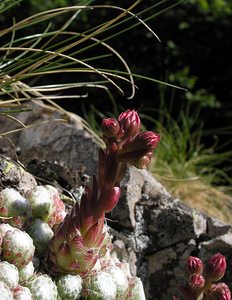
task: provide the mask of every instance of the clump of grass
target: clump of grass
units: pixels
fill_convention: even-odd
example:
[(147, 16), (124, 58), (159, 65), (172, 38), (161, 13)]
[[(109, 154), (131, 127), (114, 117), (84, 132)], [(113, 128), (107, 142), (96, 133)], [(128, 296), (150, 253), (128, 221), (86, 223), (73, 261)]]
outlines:
[[(43, 101), (68, 114), (57, 104), (57, 100), (64, 99), (73, 99), (88, 98), (88, 89), (103, 89), (110, 95), (112, 87), (120, 93), (124, 94), (124, 85), (131, 90), (132, 98), (135, 91), (135, 84), (129, 66), (119, 53), (108, 44), (107, 40), (113, 38), (116, 33), (121, 34), (122, 29), (115, 29), (113, 34), (110, 28), (122, 22), (136, 21), (132, 23), (143, 25), (148, 30), (152, 30), (136, 15), (131, 11), (143, 0), (135, 0), (128, 8), (123, 8), (113, 5), (90, 5), (95, 1), (85, 0), (78, 0), (75, 6), (55, 8), (40, 12), (21, 20), (12, 17), (12, 22), (8, 27), (2, 26), (0, 33), (1, 40), (0, 45), (0, 114), (9, 117), (17, 122), (21, 130), (29, 126), (17, 120), (17, 113), (34, 109), (30, 102)], [(115, 10), (116, 16), (111, 18), (107, 16), (92, 27), (81, 32), (70, 30), (70, 25), (74, 22), (80, 22), (79, 16), (85, 13), (90, 17), (96, 12), (103, 9), (107, 11)], [(3, 0), (0, 5), (1, 20), (4, 20), (4, 13), (13, 7), (22, 4), (23, 0)], [(111, 60), (114, 56), (118, 62), (118, 68), (124, 74), (118, 74), (111, 70), (103, 70), (102, 68), (105, 63), (105, 59)], [(76, 118), (83, 127), (89, 131), (88, 125), (80, 117)], [(87, 50), (95, 47), (98, 54), (94, 55)], [(62, 26), (56, 21), (60, 16), (64, 20)], [(8, 134), (11, 132), (3, 132), (0, 136)]]
[[(226, 222), (232, 223), (232, 199), (230, 195), (230, 188), (232, 181), (228, 174), (231, 168), (228, 162), (232, 162), (232, 151), (223, 151), (223, 145), (218, 146), (218, 140), (215, 136), (215, 141), (212, 146), (207, 147), (203, 141), (205, 133), (203, 126), (203, 121), (199, 119), (199, 109), (191, 110), (191, 105), (187, 104), (185, 108), (180, 110), (177, 118), (173, 118), (165, 105), (158, 112), (159, 116), (158, 121), (144, 113), (144, 118), (154, 122), (156, 130), (161, 134), (161, 141), (159, 146), (156, 151), (151, 170), (154, 174), (173, 195), (188, 203), (192, 207), (203, 211)], [(227, 132), (220, 130), (211, 130), (207, 133), (213, 136), (216, 133), (226, 134), (232, 129), (228, 127)]]
[(186, 181), (175, 185), (175, 190), (170, 182), (163, 180), (163, 184), (173, 190), (173, 194), (182, 200), (186, 202), (189, 206), (193, 208), (204, 212), (209, 215), (228, 223), (232, 224), (232, 218), (231, 214), (232, 208), (232, 203), (231, 196), (227, 194), (227, 191), (223, 191), (223, 187), (216, 187), (207, 183), (206, 183), (200, 179), (193, 181)]

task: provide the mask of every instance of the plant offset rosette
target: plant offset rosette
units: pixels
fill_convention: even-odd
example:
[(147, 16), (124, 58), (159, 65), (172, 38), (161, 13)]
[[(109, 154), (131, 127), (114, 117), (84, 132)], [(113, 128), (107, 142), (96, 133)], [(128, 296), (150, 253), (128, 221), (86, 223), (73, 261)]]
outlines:
[(71, 211), (57, 229), (50, 243), (50, 258), (53, 265), (53, 269), (64, 273), (85, 275), (92, 270), (99, 256), (99, 252), (107, 232), (104, 231), (104, 213), (101, 218), (96, 219), (95, 215), (97, 200), (97, 192), (96, 179), (94, 181), (92, 190), (86, 187), (85, 193), (82, 197), (80, 205), (76, 202)]
[(105, 149), (100, 149), (99, 154), (99, 162), (98, 181), (94, 176), (92, 187), (86, 187), (81, 199), (80, 204), (76, 202), (70, 213), (66, 216), (64, 220), (58, 227), (50, 243), (50, 251), (49, 256), (54, 270), (65, 273), (74, 274), (78, 274), (85, 276), (93, 272), (96, 262), (104, 253), (107, 248), (106, 241), (110, 244), (110, 239), (104, 225), (105, 219), (105, 214), (111, 211), (118, 202), (120, 195), (120, 188), (119, 184), (125, 172), (127, 163), (140, 168), (145, 168), (150, 162), (153, 151), (156, 147), (160, 139), (158, 134), (151, 132), (140, 132), (140, 119), (136, 111), (131, 110), (121, 113), (118, 119), (109, 118), (102, 121), (103, 139), (106, 145)]

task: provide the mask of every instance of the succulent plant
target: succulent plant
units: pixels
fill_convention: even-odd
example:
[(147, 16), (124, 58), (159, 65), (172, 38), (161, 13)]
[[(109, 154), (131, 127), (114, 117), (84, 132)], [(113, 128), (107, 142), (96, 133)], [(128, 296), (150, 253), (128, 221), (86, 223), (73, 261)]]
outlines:
[(18, 270), (16, 266), (5, 261), (1, 261), (0, 264), (0, 282), (2, 282), (6, 285), (11, 289), (13, 289), (18, 285), (19, 279), (19, 275)]
[(13, 294), (14, 300), (33, 300), (30, 290), (26, 287), (19, 285), (14, 289), (13, 290)]
[(109, 273), (102, 271), (101, 271), (87, 278), (85, 282), (85, 286), (84, 288), (85, 292), (85, 296), (87, 300), (115, 300), (117, 291), (116, 285), (112, 277)]
[(83, 194), (79, 203), (75, 203), (71, 211), (57, 228), (50, 244), (50, 252), (49, 256), (53, 266), (53, 270), (71, 274), (79, 274), (82, 276), (86, 276), (91, 273), (97, 261), (100, 257), (103, 246), (107, 249), (107, 235), (104, 227), (105, 213), (110, 212), (118, 202), (120, 195), (120, 188), (119, 183), (125, 172), (125, 167), (127, 163), (138, 165), (142, 168), (146, 166), (149, 160), (150, 155), (159, 142), (159, 135), (151, 132), (140, 133), (140, 120), (138, 114), (133, 110), (128, 110), (120, 115), (117, 119), (106, 119), (102, 121), (103, 134), (103, 138), (106, 144), (106, 149), (99, 152), (99, 169), (98, 180), (93, 176), (93, 181), (92, 188), (86, 186)]
[(131, 300), (146, 300), (143, 285), (141, 279), (137, 277), (131, 277), (129, 280), (129, 285), (126, 292), (125, 291), (124, 298), (122, 299)]
[(2, 251), (2, 246), (4, 237), (7, 231), (13, 231), (14, 229), (15, 228), (10, 225), (6, 223), (1, 223), (0, 226), (0, 255)]
[(32, 261), (31, 260), (28, 264), (23, 267), (24, 268), (19, 269), (19, 283), (23, 283), (31, 279), (34, 273), (34, 266)]
[(55, 270), (56, 269), (62, 272), (72, 274), (77, 274), (84, 276), (91, 272), (99, 257), (100, 253), (100, 249), (105, 237), (106, 233), (104, 229), (104, 217), (98, 219), (94, 216), (97, 199), (97, 183), (94, 181), (92, 190), (86, 187), (86, 192), (82, 197), (80, 207), (77, 202), (73, 207), (71, 213), (66, 216), (64, 220), (59, 226), (55, 232), (50, 244), (50, 258)]
[(13, 295), (13, 294), (8, 286), (6, 285), (1, 281), (0, 282), (0, 290), (1, 300), (14, 300)]
[(30, 227), (28, 231), (29, 234), (33, 240), (33, 243), (35, 247), (36, 251), (37, 254), (41, 255), (45, 253), (49, 246), (49, 243), (51, 239), (53, 236), (53, 232), (51, 228), (50, 228), (48, 224), (40, 219), (35, 219), (30, 226)]
[(27, 199), (22, 196), (18, 191), (13, 188), (6, 188), (0, 192), (0, 216), (3, 217), (8, 217), (11, 224), (20, 228), (23, 227), (24, 223), (29, 217), (31, 213), (31, 208), (29, 203)]
[(67, 274), (60, 277), (57, 282), (58, 293), (61, 300), (78, 300), (81, 298), (82, 288), (83, 281), (79, 275), (71, 275)]
[(33, 300), (56, 300), (57, 298), (57, 288), (55, 284), (49, 276), (45, 275), (39, 275), (37, 276), (27, 283), (27, 286), (32, 294)]
[(16, 265), (19, 269), (24, 267), (26, 265), (32, 260), (34, 253), (35, 248), (33, 244), (33, 240), (31, 238), (27, 233), (16, 228), (12, 231), (7, 231), (4, 237), (3, 242), (3, 248), (2, 246), (3, 251), (2, 255), (5, 260)]
[(28, 193), (28, 198), (30, 202), (32, 209), (32, 215), (34, 219), (39, 218), (44, 221), (46, 222), (51, 216), (53, 212), (53, 202), (49, 192), (44, 186), (37, 186), (34, 190), (33, 189), (29, 195)]
[(116, 286), (116, 298), (117, 300), (122, 298), (122, 297), (125, 293), (128, 287), (128, 280), (127, 276), (123, 270), (117, 266), (111, 266), (107, 268), (106, 268), (105, 272), (109, 273), (111, 276)]
[[(116, 205), (120, 196), (120, 182), (124, 175), (128, 163), (142, 169), (146, 167), (150, 161), (152, 153), (161, 138), (158, 134), (151, 132), (141, 132), (141, 124), (139, 116), (135, 110), (128, 110), (115, 119), (111, 118), (102, 120), (103, 139), (107, 148), (99, 150), (99, 159), (98, 178), (93, 175), (92, 186), (81, 187), (78, 200), (71, 208), (65, 205), (61, 199), (59, 191), (51, 185), (38, 185), (32, 176), (18, 165), (8, 161), (4, 162), (1, 157), (2, 171), (2, 183), (14, 183), (14, 189), (8, 185), (0, 191), (0, 253), (1, 257), (0, 268), (0, 299), (31, 300), (77, 300), (81, 299), (90, 300), (145, 300), (141, 279), (131, 276), (127, 263), (111, 257), (111, 238), (105, 217)], [(32, 186), (24, 186), (24, 179), (29, 176)], [(194, 270), (198, 270), (193, 263), (188, 266)], [(193, 275), (191, 283), (196, 279)], [(16, 177), (15, 181), (11, 176)]]
[(50, 227), (52, 227), (59, 224), (63, 221), (66, 214), (65, 210), (65, 206), (63, 202), (60, 197), (60, 195), (57, 189), (50, 185), (47, 185), (45, 186), (52, 200), (53, 204), (53, 208), (52, 213), (50, 217), (47, 221)]
[(6, 223), (1, 223), (0, 226), (0, 235), (2, 238), (3, 239), (7, 231), (12, 231), (16, 228)]

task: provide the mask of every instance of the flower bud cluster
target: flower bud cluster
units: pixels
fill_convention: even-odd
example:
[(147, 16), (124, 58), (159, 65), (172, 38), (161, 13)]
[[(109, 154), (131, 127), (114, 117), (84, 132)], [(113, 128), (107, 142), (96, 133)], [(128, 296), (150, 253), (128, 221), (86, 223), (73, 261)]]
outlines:
[[(187, 283), (179, 286), (180, 289), (184, 297), (184, 300), (196, 300), (201, 299), (214, 300), (231, 300), (231, 293), (229, 287), (224, 283), (215, 283), (218, 281), (224, 276), (227, 266), (225, 257), (221, 253), (217, 253), (208, 259), (208, 260), (204, 266), (203, 262), (199, 258), (191, 256), (188, 259), (186, 263)], [(173, 299), (178, 300), (175, 296)]]
[(101, 124), (103, 135), (103, 139), (105, 142), (107, 147), (107, 151), (111, 149), (110, 145), (114, 144), (114, 147), (118, 155), (119, 162), (125, 162), (135, 166), (139, 168), (145, 168), (149, 164), (153, 151), (157, 146), (160, 140), (160, 136), (155, 133), (150, 131), (144, 132), (140, 132), (141, 128), (141, 124), (139, 116), (135, 110), (127, 110), (119, 115), (118, 119), (110, 118), (104, 119)]

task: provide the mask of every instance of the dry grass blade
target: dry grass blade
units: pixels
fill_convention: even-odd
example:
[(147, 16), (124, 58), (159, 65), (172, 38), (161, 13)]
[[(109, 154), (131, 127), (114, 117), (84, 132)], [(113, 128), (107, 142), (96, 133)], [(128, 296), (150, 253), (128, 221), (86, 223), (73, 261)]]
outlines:
[(124, 11), (125, 13), (125, 11), (130, 15), (139, 21), (139, 23), (141, 23), (152, 35), (156, 37), (159, 42), (161, 42), (161, 41), (158, 36), (144, 21), (139, 17), (135, 14), (130, 11), (127, 10), (121, 7), (110, 5), (98, 5), (97, 8), (108, 8)]
[(130, 80), (131, 86), (132, 92), (131, 90), (131, 95), (126, 98), (131, 99), (134, 97), (135, 93), (135, 85), (133, 76), (131, 72), (130, 68), (127, 63), (120, 54), (116, 50), (106, 43), (96, 38), (92, 37), (91, 40), (95, 41), (100, 44), (109, 49), (112, 53), (116, 55), (123, 64), (125, 67), (128, 73), (129, 78)]
[[(102, 72), (81, 60), (75, 58), (64, 54), (46, 50), (39, 49), (35, 49), (18, 47), (10, 47), (10, 50), (17, 51), (28, 51), (42, 53), (52, 54), (53, 55), (46, 59), (46, 63), (50, 59), (54, 58), (54, 56), (59, 56), (75, 62), (86, 67), (88, 71), (89, 68), (92, 72), (93, 72), (98, 74), (104, 78), (112, 84), (123, 94), (124, 94), (123, 90), (112, 80), (103, 72)], [(17, 81), (20, 79), (18, 78), (23, 78), (23, 74), (27, 74), (26, 77), (28, 77), (38, 75), (38, 73), (28, 73), (29, 72), (33, 70), (33, 65), (29, 67), (9, 78), (4, 81), (4, 83), (13, 81)], [(9, 51), (9, 48), (0, 48), (0, 51)], [(43, 74), (47, 74), (51, 72), (47, 72)], [(64, 72), (64, 70), (61, 71)], [(44, 73), (40, 74), (41, 75)]]
[[(127, 9), (120, 9), (120, 7), (107, 5), (79, 5), (55, 9), (36, 14), (16, 23), (9, 27), (0, 31), (0, 36), (8, 34), (12, 34), (11, 42), (6, 44), (0, 48), (0, 51), (4, 53), (0, 68), (2, 77), (0, 85), (1, 89), (0, 93), (5, 100), (5, 105), (18, 102), (25, 101), (27, 97), (19, 97), (13, 89), (13, 83), (17, 82), (21, 82), (25, 79), (29, 79), (38, 78), (44, 76), (51, 78), (53, 74), (78, 72), (85, 73), (94, 73), (99, 75), (108, 82), (112, 84), (124, 96), (124, 90), (116, 83), (116, 79), (122, 80), (130, 83), (131, 89), (131, 95), (127, 98), (133, 98), (136, 86), (135, 87), (133, 76), (128, 65), (121, 55), (108, 44), (95, 37), (117, 22), (128, 14), (133, 17), (151, 31), (152, 31), (141, 19), (131, 12), (142, 0), (137, 0)], [(126, 70), (125, 75), (117, 74), (113, 72), (101, 70), (90, 65), (87, 61), (93, 58), (83, 60), (74, 57), (73, 53), (66, 54), (65, 52), (69, 51), (87, 40), (92, 41), (97, 45), (99, 44), (107, 49), (121, 61)], [(66, 29), (82, 10), (88, 10), (101, 9), (104, 8), (122, 11), (119, 15), (112, 19), (99, 25), (91, 30), (89, 34), (64, 32)], [(53, 32), (49, 32), (50, 25), (48, 24), (44, 32), (40, 34), (29, 36), (23, 36), (16, 39), (16, 33), (20, 30), (51, 19), (58, 16), (70, 12), (74, 12), (61, 28)], [(69, 44), (60, 42), (60, 35), (73, 34), (73, 38), (77, 37), (79, 39)], [(104, 88), (103, 85), (90, 82), (84, 86), (103, 88), (108, 92), (108, 87)], [(59, 96), (54, 95), (51, 99), (65, 98), (65, 95)], [(52, 43), (57, 36), (59, 42)], [(74, 68), (67, 68), (67, 66), (75, 64)], [(71, 96), (74, 98), (78, 98), (80, 96)], [(88, 49), (88, 46), (80, 49)], [(28, 91), (20, 91), (22, 94)], [(36, 98), (38, 99), (44, 98), (43, 96)], [(101, 56), (94, 58), (98, 60)], [(5, 95), (9, 96), (6, 100)], [(6, 73), (11, 76), (5, 76)], [(75, 67), (79, 65), (82, 67)], [(32, 63), (29, 63), (30, 59)]]
[(26, 128), (26, 125), (16, 118), (11, 115), (4, 113), (0, 113), (1, 115), (11, 119), (15, 121), (17, 123), (23, 128)]
[[(85, 36), (79, 40), (76, 41), (64, 47), (58, 51), (57, 52), (47, 51), (48, 55), (44, 58), (36, 62), (28, 67), (23, 69), (22, 71), (17, 74), (16, 73), (16, 77), (20, 77), (24, 74), (42, 65), (44, 62), (49, 60), (59, 55), (60, 55), (66, 51), (71, 49), (76, 46), (88, 40), (93, 37), (102, 32), (107, 28), (118, 21), (118, 20), (122, 18), (131, 10), (139, 4), (142, 0), (138, 0), (133, 4), (129, 7), (129, 8), (113, 19), (112, 19), (90, 34)], [(82, 9), (86, 8), (90, 9), (95, 7), (89, 6), (76, 6), (78, 7), (65, 8), (65, 10), (72, 9)], [(48, 15), (62, 11), (64, 10), (62, 9), (57, 9), (46, 12)], [(20, 22), (8, 29), (10, 30), (15, 30), (20, 28), (16, 27), (22, 22)], [(32, 17), (29, 18), (22, 21), (25, 23), (27, 23)], [(42, 15), (46, 13), (39, 13), (41, 14), (37, 14), (37, 17)], [(1, 30), (0, 32), (0, 37), (1, 35)]]

